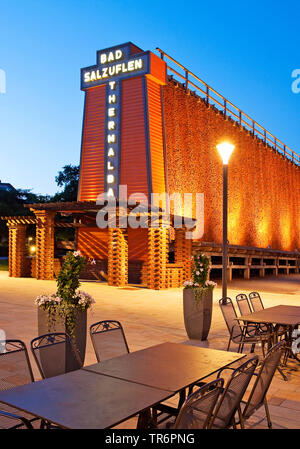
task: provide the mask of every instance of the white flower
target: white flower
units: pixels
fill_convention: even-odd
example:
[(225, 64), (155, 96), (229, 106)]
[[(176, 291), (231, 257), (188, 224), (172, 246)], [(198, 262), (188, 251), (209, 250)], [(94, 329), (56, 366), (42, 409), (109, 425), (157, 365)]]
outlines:
[(89, 307), (90, 305), (95, 303), (95, 301), (92, 297), (92, 296), (85, 292), (79, 290), (76, 294), (78, 299), (78, 304), (81, 305)]
[(200, 272), (198, 271), (196, 271), (196, 275), (200, 275)]
[(212, 281), (208, 280), (205, 282), (205, 286), (206, 286), (210, 287), (209, 286), (214, 288), (214, 287), (218, 286), (216, 285), (218, 284)]
[(96, 263), (95, 259), (92, 259), (90, 263), (93, 265), (97, 264)]
[(47, 304), (51, 305), (59, 304), (62, 300), (63, 299), (55, 295), (57, 294), (54, 294), (50, 295), (42, 295), (38, 296), (35, 300), (35, 304), (38, 306), (44, 306)]
[(79, 251), (74, 251), (73, 253), (74, 257), (80, 257), (81, 256), (81, 252), (78, 250)]
[(183, 284), (184, 287), (189, 287), (193, 286), (193, 281), (191, 280), (187, 280), (189, 281), (185, 281)]

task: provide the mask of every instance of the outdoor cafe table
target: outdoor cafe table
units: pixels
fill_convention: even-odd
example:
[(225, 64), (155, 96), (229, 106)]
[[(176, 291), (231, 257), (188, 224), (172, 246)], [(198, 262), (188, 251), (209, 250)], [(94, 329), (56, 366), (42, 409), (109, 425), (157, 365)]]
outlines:
[[(245, 315), (240, 316), (238, 320), (247, 323), (265, 324), (271, 326), (275, 334), (275, 343), (277, 339), (277, 333), (280, 326), (286, 326), (288, 330), (287, 340), (287, 344), (291, 347), (292, 339), (292, 330), (300, 324), (300, 306), (282, 305), (278, 305)], [(294, 358), (300, 361), (297, 356), (291, 351)]]
[(171, 343), (167, 342), (98, 363), (84, 367), (83, 370), (103, 375), (106, 375), (159, 389), (170, 390), (175, 393), (179, 392), (193, 384), (217, 372), (222, 368), (227, 366), (244, 357), (244, 354), (230, 352), (206, 348), (201, 348), (194, 346), (185, 344)]
[(241, 354), (197, 347), (181, 344), (166, 343), (112, 359), (65, 374), (0, 392), (0, 401), (15, 408), (46, 420), (61, 427), (73, 429), (80, 429), (97, 428), (102, 429), (111, 428), (143, 411), (147, 415), (147, 410), (172, 396), (186, 387), (210, 375), (246, 356)]
[(103, 429), (110, 428), (148, 408), (172, 396), (172, 392), (126, 381), (107, 376), (95, 374), (82, 369), (65, 374), (0, 392), (0, 401), (16, 408), (22, 412), (27, 412), (61, 427), (71, 429)]

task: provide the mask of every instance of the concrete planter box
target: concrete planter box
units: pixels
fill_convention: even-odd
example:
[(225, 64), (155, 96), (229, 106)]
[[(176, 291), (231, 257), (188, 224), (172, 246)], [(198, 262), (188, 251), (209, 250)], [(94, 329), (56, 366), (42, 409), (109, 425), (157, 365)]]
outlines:
[(187, 334), (190, 339), (206, 340), (210, 329), (212, 317), (213, 292), (212, 289), (204, 289), (202, 293), (201, 299), (197, 300), (195, 297), (195, 290), (191, 288), (183, 289), (183, 305), (184, 321)]
[[(66, 358), (65, 362), (66, 366), (66, 372), (72, 371), (78, 369), (82, 367), (84, 363), (86, 348), (87, 322), (87, 311), (77, 311), (76, 321), (74, 342), (78, 352), (79, 357), (76, 357), (70, 347), (66, 349)], [(69, 334), (68, 327), (66, 323), (62, 318), (58, 317), (55, 323), (51, 323), (50, 330), (48, 322), (48, 312), (44, 310), (40, 307), (38, 307), (38, 335), (40, 336), (52, 332), (63, 332)], [(47, 371), (46, 359), (44, 364), (41, 358), (41, 363), (43, 364), (43, 368)]]

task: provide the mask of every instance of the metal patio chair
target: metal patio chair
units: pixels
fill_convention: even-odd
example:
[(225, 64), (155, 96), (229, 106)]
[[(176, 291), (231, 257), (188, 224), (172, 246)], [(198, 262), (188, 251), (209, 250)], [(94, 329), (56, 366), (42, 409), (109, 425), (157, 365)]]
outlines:
[(268, 424), (268, 428), (272, 428), (272, 424), (268, 407), (266, 396), (276, 370), (279, 366), (281, 358), (285, 351), (285, 341), (280, 341), (271, 348), (262, 362), (259, 370), (257, 374), (255, 372), (256, 379), (248, 399), (246, 402), (242, 402), (243, 411), (239, 407), (239, 423), (242, 429), (244, 426), (244, 422), (252, 416), (255, 411), (264, 405)]
[[(252, 309), (250, 305), (250, 303), (246, 294), (240, 294), (236, 296), (236, 300), (239, 310), (240, 314), (243, 315), (251, 314), (252, 313)], [(259, 331), (264, 333), (268, 333), (270, 329), (269, 328), (268, 326), (261, 324), (248, 324), (248, 327), (252, 326), (256, 334), (258, 330)]]
[(256, 312), (264, 309), (264, 306), (260, 296), (258, 292), (252, 292), (250, 293), (249, 294), (249, 298), (253, 311)]
[(226, 367), (219, 372), (218, 378), (224, 370), (230, 369), (233, 371), (218, 402), (208, 427), (214, 429), (236, 428), (235, 414), (240, 410), (240, 404), (256, 368), (258, 361), (258, 356), (255, 356), (243, 363), (236, 369)]
[(252, 309), (251, 308), (250, 303), (246, 294), (241, 293), (236, 296), (236, 300), (240, 314), (243, 315), (251, 314), (252, 313)]
[(188, 397), (181, 408), (173, 428), (176, 429), (206, 429), (210, 421), (214, 409), (220, 395), (223, 391), (224, 379), (219, 378), (204, 385)]
[(98, 362), (123, 355), (129, 353), (129, 349), (123, 328), (119, 321), (111, 320), (106, 320), (95, 323), (90, 326), (90, 334), (92, 342), (96, 357)]
[[(33, 382), (34, 382), (33, 374), (26, 346), (22, 341), (10, 339), (0, 341), (0, 390), (7, 390)], [(40, 419), (36, 418), (26, 413), (20, 415), (20, 411), (10, 406), (0, 403), (0, 428), (18, 428), (20, 427), (33, 428), (31, 423)]]
[(264, 346), (268, 342), (271, 337), (271, 333), (264, 333), (255, 331), (255, 326), (251, 325), (244, 325), (240, 323), (237, 319), (238, 317), (231, 299), (228, 297), (219, 300), (219, 304), (225, 321), (229, 332), (229, 338), (227, 348), (228, 352), (230, 348), (231, 342), (238, 344), (238, 352), (242, 352), (244, 344), (251, 344), (251, 352), (254, 352), (254, 344), (261, 344), (263, 356), (265, 356)]
[(34, 338), (31, 342), (31, 349), (41, 375), (43, 379), (44, 379), (64, 374), (78, 368), (74, 367), (79, 364), (79, 355), (70, 338), (66, 333), (50, 333)]
[[(259, 293), (257, 292), (252, 292), (250, 293), (249, 294), (249, 298), (252, 308), (254, 312), (260, 311), (264, 309), (264, 306), (261, 298)], [(280, 325), (277, 330), (277, 335), (280, 337), (285, 336), (285, 335), (288, 331), (287, 327)], [(266, 329), (266, 325), (261, 324), (260, 327), (264, 332)]]

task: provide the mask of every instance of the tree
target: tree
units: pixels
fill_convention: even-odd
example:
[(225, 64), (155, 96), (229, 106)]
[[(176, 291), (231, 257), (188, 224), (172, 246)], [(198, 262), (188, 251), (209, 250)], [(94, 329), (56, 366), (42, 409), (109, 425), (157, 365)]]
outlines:
[(0, 216), (25, 215), (31, 214), (29, 209), (24, 208), (24, 204), (38, 203), (42, 203), (50, 201), (51, 197), (48, 195), (40, 195), (32, 193), (29, 189), (14, 189), (7, 191), (0, 191)]
[(70, 163), (69, 165), (65, 165), (55, 178), (56, 183), (59, 187), (63, 187), (62, 191), (57, 193), (52, 197), (51, 201), (55, 202), (62, 201), (77, 201), (77, 196), (79, 177), (79, 166), (72, 166)]
[[(17, 189), (13, 188), (9, 190), (0, 190), (0, 216), (11, 216), (34, 215), (28, 208), (24, 208), (24, 204), (38, 203), (42, 203), (50, 201), (51, 197), (48, 195), (40, 195), (32, 193), (30, 189)], [(0, 220), (0, 242), (7, 246), (8, 236), (8, 229), (4, 220)]]
[[(32, 215), (34, 214), (29, 209), (24, 207), (24, 204), (55, 202), (76, 201), (77, 199), (77, 195), (79, 176), (79, 166), (74, 166), (70, 165), (65, 165), (55, 178), (56, 183), (59, 187), (63, 187), (62, 191), (57, 193), (53, 196), (36, 194), (29, 189), (17, 189), (13, 188), (9, 190), (0, 190), (0, 216)], [(3, 244), (7, 245), (8, 235), (8, 229), (4, 220), (0, 220), (0, 242), (6, 242)], [(64, 232), (62, 230), (61, 234), (67, 235), (72, 234), (69, 229)]]

